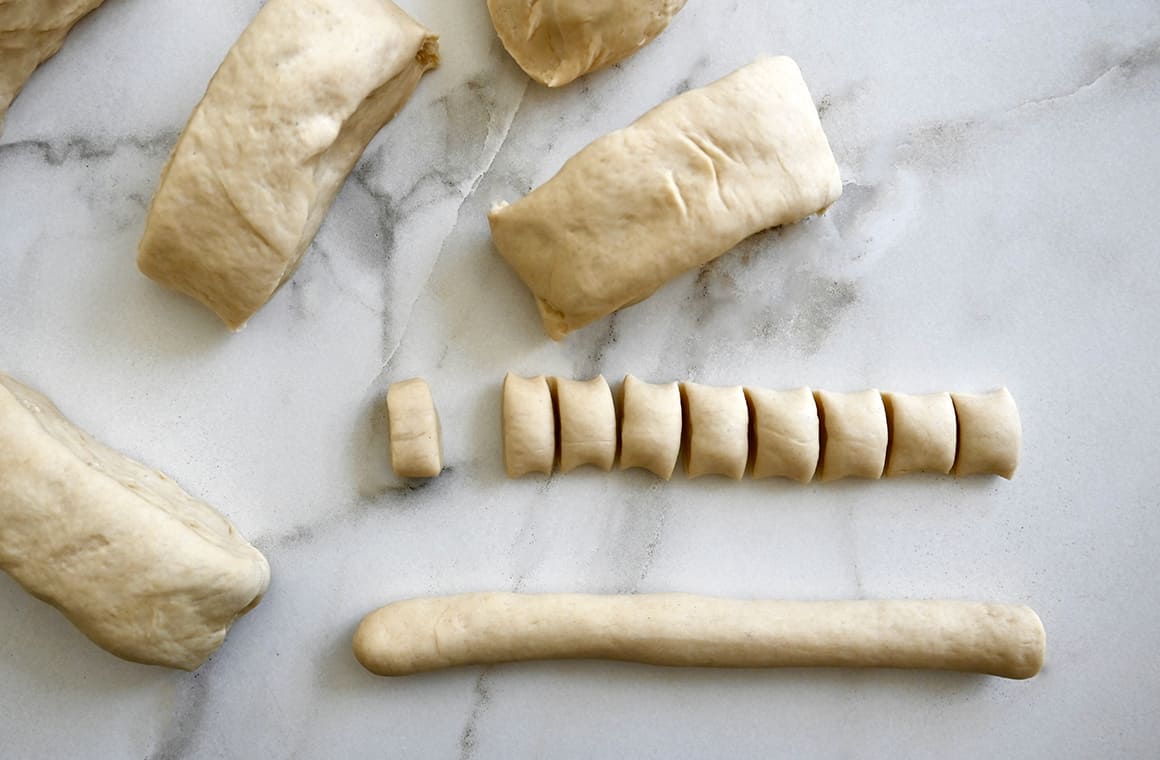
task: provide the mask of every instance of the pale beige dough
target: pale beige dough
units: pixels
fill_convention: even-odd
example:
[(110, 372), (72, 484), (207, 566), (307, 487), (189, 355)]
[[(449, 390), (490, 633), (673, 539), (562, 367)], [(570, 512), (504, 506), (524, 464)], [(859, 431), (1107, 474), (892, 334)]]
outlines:
[(852, 393), (815, 392), (821, 422), (823, 438), (822, 454), (818, 474), (821, 481), (829, 481), (849, 477), (876, 479), (881, 477), (884, 469), (888, 445), (888, 428), (882, 396), (876, 389)]
[(896, 476), (914, 472), (949, 473), (954, 463), (956, 450), (956, 417), (950, 394), (945, 392), (922, 395), (884, 392), (882, 396), (890, 429), (890, 446), (885, 469), (885, 476)]
[(443, 468), (443, 460), (440, 422), (429, 386), (422, 378), (416, 378), (391, 384), (387, 393), (387, 408), (390, 442), (391, 465), (396, 475), (407, 478), (431, 478), (439, 475)]
[(139, 270), (159, 283), (199, 299), (233, 329), (239, 329), (292, 275), (344, 181), (372, 137), (401, 109), (425, 72), (439, 63), (437, 38), (388, 0), (271, 0), (265, 4), (226, 57), (178, 141), (150, 207), (138, 257)]
[(841, 178), (807, 87), (796, 64), (787, 57), (764, 58), (708, 86), (685, 93), (653, 109), (630, 126), (599, 139), (568, 160), (557, 175), (517, 203), (495, 207), (489, 215), (494, 245), (534, 294), (546, 331), (555, 340), (618, 309), (642, 301), (675, 276), (711, 261), (757, 231), (793, 222), (829, 207), (841, 194)]
[(992, 474), (1011, 479), (1019, 463), (1021, 444), (1021, 424), (1018, 410), (1012, 396), (1005, 387), (987, 394), (951, 393), (958, 424), (958, 448), (953, 474), (960, 476), (975, 474)]
[(560, 434), (560, 468), (563, 474), (583, 465), (591, 465), (605, 471), (611, 470), (615, 459), (617, 446), (617, 417), (612, 393), (604, 377), (601, 375), (586, 381), (579, 381), (561, 378), (554, 378), (559, 415)]
[(390, 604), (364, 617), (353, 638), (354, 656), (371, 672), (395, 677), (450, 667), (545, 659), (609, 659), (669, 666), (756, 668), (821, 666), (937, 669), (981, 673), (1020, 679), (1036, 676), (1044, 660), (1046, 636), (1036, 612), (1025, 606), (955, 601), (744, 601), (680, 594), (619, 595), (478, 593), (456, 596), (413, 599)]
[(544, 376), (525, 378), (507, 372), (503, 386), (502, 420), (505, 467), (508, 477), (517, 478), (530, 473), (552, 474), (556, 453), (556, 427), (554, 406), (548, 381)]
[(810, 482), (817, 468), (820, 452), (820, 426), (817, 407), (812, 391), (808, 388), (780, 391), (746, 387), (745, 392), (749, 404), (754, 447), (752, 474), (754, 478), (783, 477), (802, 482)]
[(683, 423), (680, 391), (677, 383), (651, 384), (643, 382), (631, 375), (626, 375), (622, 387), (622, 416), (620, 440), (620, 469), (638, 467), (648, 470), (665, 480), (670, 479), (677, 463), (681, 447)]
[(68, 34), (78, 21), (102, 4), (105, 0), (0, 0), (0, 133), (2, 133), (7, 109), (18, 94), (26, 81), (40, 64), (52, 56), (59, 50)]
[(627, 58), (661, 34), (687, 0), (488, 0), (488, 7), (493, 24), (505, 48), (526, 73), (538, 82), (553, 87), (564, 85), (583, 75)]
[(680, 385), (685, 419), (685, 466), (687, 477), (694, 478), (706, 475), (720, 475), (734, 479), (742, 479), (748, 463), (749, 441), (749, 426), (748, 407), (743, 389), (739, 386), (717, 387), (685, 382)]
[(87, 637), (119, 658), (193, 671), (218, 649), (234, 621), (257, 604), (270, 583), (267, 559), (241, 537), (228, 519), (189, 495), (170, 479), (102, 445), (66, 420), (47, 398), (0, 373), (0, 568), (12, 575), (28, 592), (56, 607)]

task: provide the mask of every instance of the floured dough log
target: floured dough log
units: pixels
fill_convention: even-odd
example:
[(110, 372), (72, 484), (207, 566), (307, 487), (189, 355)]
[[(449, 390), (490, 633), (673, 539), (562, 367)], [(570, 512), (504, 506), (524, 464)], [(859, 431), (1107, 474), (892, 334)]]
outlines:
[(686, 382), (680, 385), (685, 418), (686, 459), (685, 464), (687, 477), (694, 478), (706, 475), (720, 475), (734, 479), (742, 479), (748, 463), (749, 441), (749, 425), (748, 408), (743, 390), (740, 386), (716, 387)]
[(885, 392), (882, 396), (890, 430), (890, 448), (885, 469), (885, 476), (896, 476), (914, 472), (949, 473), (954, 463), (956, 450), (956, 416), (949, 392), (919, 395)]
[(622, 385), (622, 416), (620, 442), (620, 469), (638, 467), (648, 470), (665, 480), (670, 480), (680, 453), (683, 426), (681, 396), (677, 382), (656, 385), (643, 382), (628, 374)]
[(615, 459), (617, 446), (617, 419), (614, 400), (604, 376), (600, 375), (588, 381), (579, 381), (561, 378), (554, 378), (559, 413), (560, 459), (561, 472), (566, 473), (583, 465), (592, 465), (604, 471), (610, 470)]
[(754, 448), (752, 474), (754, 478), (783, 477), (805, 483), (812, 479), (818, 464), (820, 453), (820, 426), (816, 402), (812, 392), (809, 388), (780, 391), (746, 387), (745, 392), (749, 405)]
[(884, 470), (889, 438), (885, 410), (881, 395), (876, 389), (853, 393), (815, 392), (820, 418), (823, 438), (822, 455), (818, 472), (820, 480), (828, 481), (849, 477), (880, 479)]
[(193, 670), (220, 646), (234, 621), (257, 604), (269, 585), (269, 567), (265, 558), (241, 537), (229, 520), (189, 495), (168, 478), (104, 446), (68, 422), (46, 397), (0, 374), (0, 566), (36, 597), (53, 605), (97, 645), (126, 660)]
[(987, 394), (951, 394), (958, 421), (958, 449), (953, 472), (957, 476), (982, 473), (995, 474), (1011, 480), (1018, 465), (1021, 445), (1021, 422), (1014, 399), (1005, 387)]
[(840, 175), (808, 90), (795, 63), (787, 57), (764, 58), (708, 86), (686, 92), (650, 111), (630, 126), (599, 139), (569, 160), (555, 177), (518, 202), (493, 208), (489, 216), (495, 246), (534, 294), (546, 331), (555, 339), (623, 307), (642, 301), (675, 276), (711, 261), (757, 231), (793, 222), (829, 207), (841, 194)]
[(504, 378), (502, 417), (505, 468), (509, 478), (517, 478), (529, 473), (537, 472), (551, 475), (556, 454), (556, 427), (554, 406), (548, 381), (544, 376), (525, 378), (508, 373)]
[(406, 478), (429, 478), (438, 476), (443, 468), (443, 462), (440, 424), (429, 385), (419, 377), (405, 381), (394, 383), (389, 386), (386, 398), (389, 430), (391, 463), (396, 476)]
[(240, 328), (292, 275), (347, 176), (370, 140), (403, 106), (425, 72), (438, 64), (437, 38), (388, 0), (269, 0), (226, 57), (178, 141), (151, 204), (137, 262), (142, 272), (164, 285), (199, 299), (234, 329)]
[(564, 85), (587, 73), (621, 61), (642, 48), (663, 32), (673, 18), (685, 5), (686, 0), (488, 0), (488, 7), (493, 24), (505, 48), (525, 72), (535, 80), (550, 87)]
[(671, 666), (754, 668), (823, 666), (934, 669), (981, 673), (1017, 679), (1031, 678), (1040, 671), (1045, 654), (1045, 632), (1036, 612), (1025, 606), (953, 601), (742, 601), (682, 594), (619, 595), (478, 593), (456, 596), (412, 599), (391, 604), (364, 617), (352, 641), (358, 662), (376, 675), (401, 676), (455, 666), (549, 659), (608, 659)]
[(0, 0), (0, 133), (2, 133), (7, 109), (36, 68), (59, 50), (71, 29), (79, 20), (102, 4), (104, 0)]

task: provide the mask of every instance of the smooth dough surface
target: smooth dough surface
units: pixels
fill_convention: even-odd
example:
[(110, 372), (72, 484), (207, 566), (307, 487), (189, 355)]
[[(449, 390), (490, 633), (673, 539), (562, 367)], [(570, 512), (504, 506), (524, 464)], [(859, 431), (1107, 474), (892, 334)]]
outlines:
[(822, 426), (823, 438), (822, 456), (819, 466), (820, 481), (828, 481), (849, 477), (880, 479), (884, 470), (889, 438), (885, 409), (880, 392), (875, 389), (851, 393), (815, 391)]
[(680, 391), (677, 383), (649, 384), (627, 374), (622, 385), (622, 413), (620, 449), (620, 469), (637, 467), (649, 470), (666, 481), (671, 478), (679, 456), (682, 438), (683, 418)]
[(958, 423), (958, 449), (954, 469), (955, 476), (975, 474), (992, 474), (1011, 479), (1019, 463), (1021, 444), (1021, 421), (1014, 399), (1006, 388), (983, 394), (951, 393)]
[(257, 604), (269, 585), (269, 567), (264, 556), (242, 538), (226, 518), (186, 493), (172, 480), (104, 446), (67, 421), (46, 397), (0, 374), (0, 566), (34, 596), (56, 607), (97, 645), (126, 660), (193, 670), (220, 646), (233, 622)]
[(802, 482), (810, 482), (817, 468), (820, 454), (820, 425), (815, 398), (809, 387), (782, 391), (746, 387), (745, 393), (749, 403), (755, 450), (753, 456), (753, 478), (783, 477)]
[(440, 423), (429, 386), (423, 379), (414, 378), (389, 385), (387, 396), (387, 407), (392, 468), (397, 476), (408, 478), (427, 478), (439, 476), (443, 468), (443, 461)]
[(401, 109), (425, 72), (439, 63), (437, 38), (388, 0), (269, 0), (227, 55), (177, 142), (150, 207), (138, 257), (140, 271), (162, 284), (199, 299), (233, 329), (239, 329), (292, 275), (351, 169), (373, 136)]
[(628, 127), (598, 139), (566, 162), (558, 174), (519, 202), (493, 208), (489, 215), (494, 245), (534, 294), (547, 333), (555, 339), (621, 308), (642, 301), (675, 276), (714, 259), (757, 231), (793, 222), (829, 207), (841, 194), (841, 178), (813, 102), (796, 64), (789, 57), (764, 58), (710, 85), (684, 93), (653, 109)]
[(488, 7), (493, 24), (505, 48), (526, 73), (537, 81), (551, 87), (564, 85), (585, 74), (623, 60), (660, 35), (687, 0), (488, 0)]
[(954, 464), (957, 442), (957, 428), (955, 411), (949, 392), (918, 395), (884, 392), (882, 396), (890, 428), (891, 442), (885, 469), (885, 476), (896, 476), (914, 472), (949, 473)]
[(562, 378), (554, 378), (559, 415), (560, 435), (560, 468), (563, 474), (583, 465), (591, 465), (605, 471), (611, 470), (615, 459), (617, 446), (617, 422), (615, 405), (611, 391), (604, 377), (600, 375), (587, 381), (580, 381)]
[(506, 472), (509, 478), (517, 478), (529, 473), (552, 474), (556, 453), (556, 433), (555, 412), (548, 380), (543, 376), (527, 378), (508, 373), (504, 378), (502, 412), (503, 444)]
[(953, 601), (743, 601), (682, 594), (615, 595), (478, 593), (456, 596), (412, 599), (391, 604), (367, 615), (354, 634), (355, 657), (371, 672), (381, 675), (406, 675), (448, 667), (544, 659), (610, 659), (671, 666), (739, 667), (795, 667), (818, 666), (940, 669), (983, 673), (1013, 678), (1029, 678), (1039, 672), (1045, 655), (1045, 632), (1036, 612), (1025, 606)]
[(734, 479), (742, 479), (748, 464), (749, 440), (749, 425), (748, 408), (743, 389), (739, 386), (716, 387), (686, 382), (681, 384), (682, 401), (685, 413), (686, 473), (690, 479), (706, 475), (720, 475)]

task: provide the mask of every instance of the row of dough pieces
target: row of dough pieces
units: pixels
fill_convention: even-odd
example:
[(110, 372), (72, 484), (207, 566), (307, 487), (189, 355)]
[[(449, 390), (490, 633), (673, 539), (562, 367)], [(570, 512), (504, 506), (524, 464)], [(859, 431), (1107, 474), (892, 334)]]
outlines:
[(749, 471), (754, 478), (783, 477), (803, 482), (854, 477), (875, 479), (918, 472), (964, 475), (987, 473), (1010, 479), (1017, 467), (1021, 443), (1021, 425), (1014, 399), (1005, 388), (984, 394), (942, 393), (915, 395), (868, 390), (846, 394), (801, 388), (781, 391), (736, 386), (716, 387), (692, 383), (650, 384), (628, 375), (620, 392), (620, 425), (612, 391), (602, 375), (586, 381), (538, 376), (527, 378), (507, 374), (503, 392), (503, 431), (505, 466), (509, 477), (517, 478), (529, 473), (551, 474), (558, 460), (562, 473), (587, 464), (609, 471), (620, 454), (620, 469), (641, 467), (668, 481), (683, 448), (686, 476), (720, 475), (740, 480)]

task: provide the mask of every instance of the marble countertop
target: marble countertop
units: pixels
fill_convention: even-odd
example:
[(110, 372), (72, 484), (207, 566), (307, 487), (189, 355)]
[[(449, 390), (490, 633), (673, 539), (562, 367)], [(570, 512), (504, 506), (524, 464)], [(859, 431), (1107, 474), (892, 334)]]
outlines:
[[(743, 3), (692, 0), (666, 34), (631, 60), (555, 92), (530, 83), (494, 38), (483, 1), (409, 0), (401, 4), (441, 35), (444, 63), (365, 153), (293, 281), (236, 336), (207, 310), (140, 277), (133, 261), (146, 207), (173, 141), (222, 57), (260, 4), (255, 0), (109, 0), (32, 79), (10, 111), (0, 146), (0, 368), (49, 394), (72, 419), (109, 444), (163, 470), (224, 512), (271, 558), (273, 586), (208, 665), (192, 675), (124, 663), (92, 646), (55, 611), (0, 577), (0, 754), (9, 757), (722, 757), (1143, 757), (1155, 753), (1160, 702), (1157, 425), (1160, 371), (1160, 7), (1152, 0), (1110, 3)], [(545, 181), (575, 150), (684, 88), (707, 83), (766, 52), (792, 55), (804, 70), (844, 176), (845, 195), (827, 216), (761, 235), (645, 302), (553, 344), (543, 334), (530, 296), (490, 246), (484, 211)], [(823, 671), (727, 672), (579, 662), (464, 669), (400, 680), (371, 677), (352, 658), (348, 639), (362, 614), (399, 597), (496, 589), (620, 592), (678, 590), (747, 598), (982, 598), (1035, 606), (1049, 631), (1045, 671), (1026, 683), (946, 673)], [(836, 389), (983, 390), (1006, 384), (1020, 403), (1025, 434), (1022, 466), (1014, 481), (926, 477), (802, 486), (777, 481), (656, 480), (641, 472), (505, 480), (499, 443), (499, 386), (505, 371), (546, 373)], [(448, 471), (421, 488), (391, 478), (378, 410), (387, 383), (417, 374), (430, 380), (443, 421)]]

